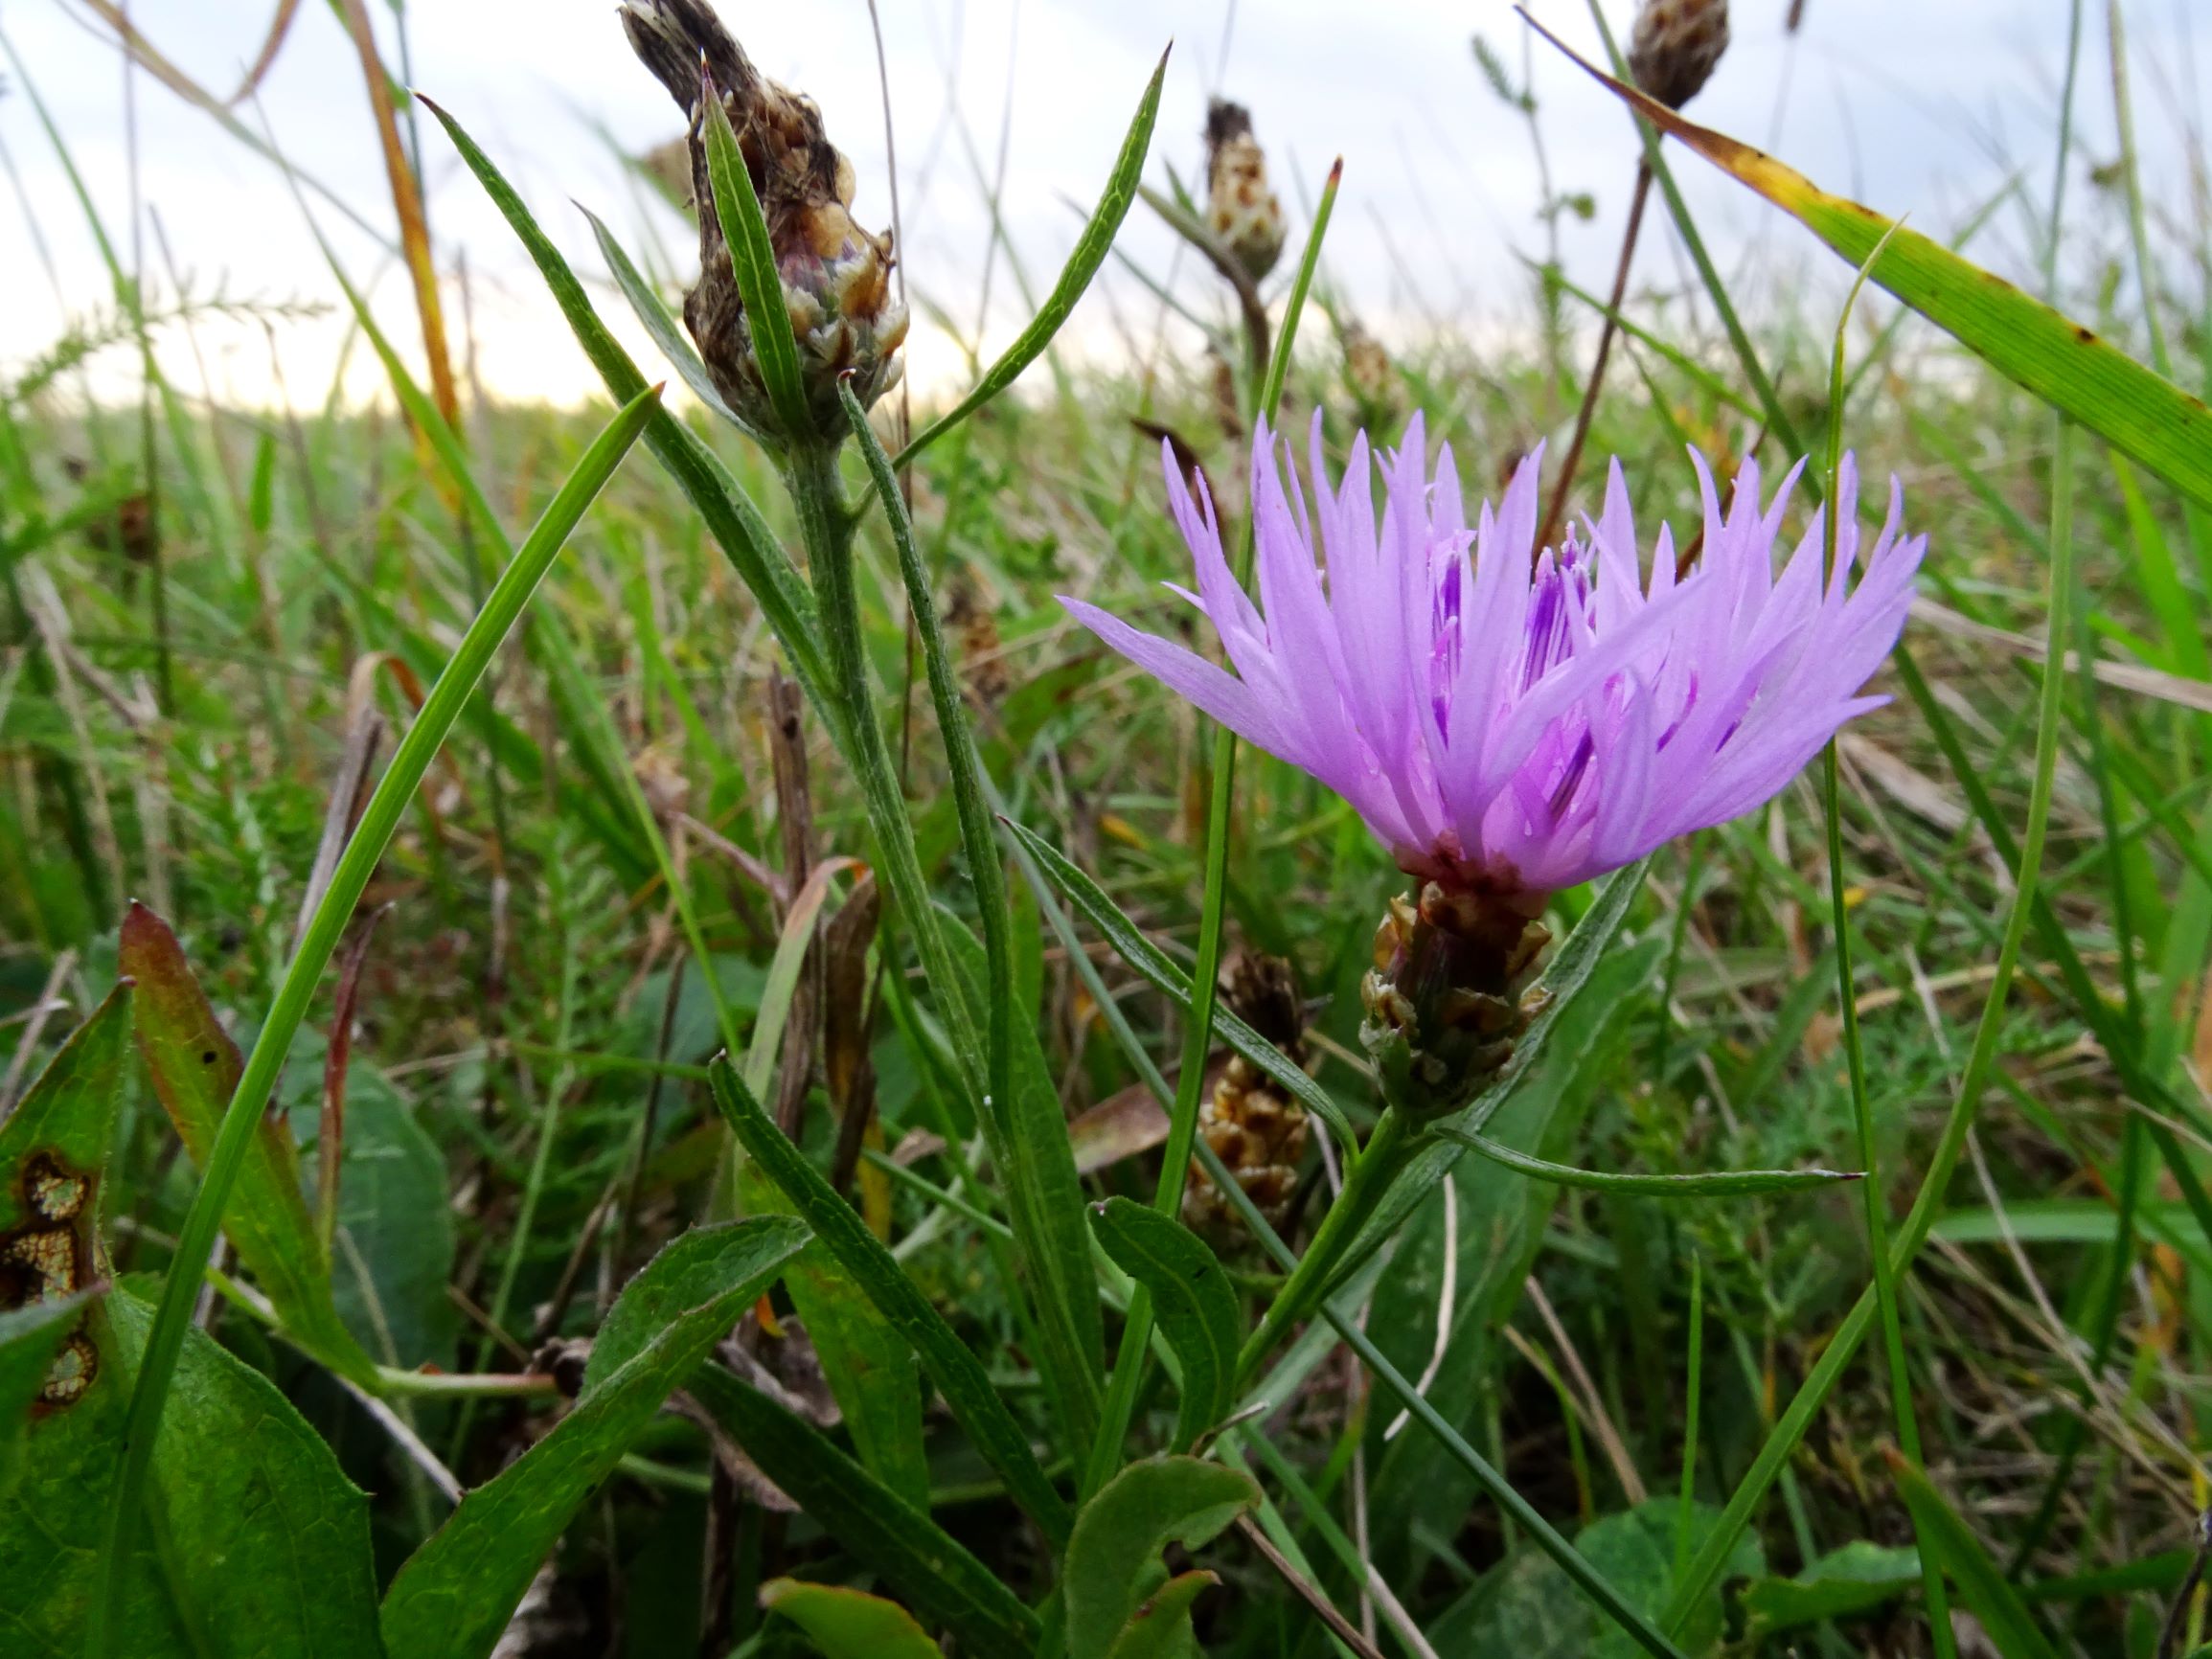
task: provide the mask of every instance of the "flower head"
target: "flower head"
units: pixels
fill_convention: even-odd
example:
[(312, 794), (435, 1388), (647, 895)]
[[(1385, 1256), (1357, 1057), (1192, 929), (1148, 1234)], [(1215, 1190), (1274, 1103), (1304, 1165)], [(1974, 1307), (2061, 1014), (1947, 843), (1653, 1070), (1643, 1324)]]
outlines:
[[(837, 388), (846, 374), (864, 407), (897, 384), (910, 316), (892, 285), (892, 238), (867, 232), (851, 214), (856, 181), (850, 162), (830, 141), (816, 104), (760, 73), (706, 0), (624, 0), (619, 12), (633, 49), (690, 118), (685, 153), (700, 239), (701, 278), (685, 298), (684, 317), (714, 384), (733, 412), (752, 428), (787, 443), (840, 439), (848, 430)], [(703, 101), (709, 90), (721, 101), (765, 219), (790, 329), (798, 344), (810, 429), (788, 433), (768, 398), (709, 178)]]
[[(1428, 475), (1418, 414), (1398, 452), (1373, 461), (1362, 434), (1340, 484), (1327, 481), (1317, 414), (1311, 433), (1311, 509), (1293, 472), (1287, 483), (1266, 429), (1256, 437), (1252, 467), (1259, 604), (1232, 578), (1210, 499), (1194, 499), (1169, 460), (1170, 504), (1197, 562), (1197, 593), (1178, 589), (1217, 628), (1233, 673), (1081, 601), (1061, 602), (1106, 643), (1245, 739), (1310, 774), (1349, 801), (1407, 873), (1453, 891), (1532, 901), (1630, 862), (1675, 836), (1733, 819), (1772, 798), (1845, 721), (1887, 700), (1860, 693), (1902, 631), (1926, 538), (1899, 535), (1902, 491), (1893, 479), (1887, 523), (1878, 537), (1863, 537), (1856, 519), (1857, 469), (1844, 459), (1835, 574), (1824, 578), (1822, 527), (1816, 519), (1777, 573), (1772, 558), (1796, 472), (1763, 505), (1757, 465), (1745, 463), (1724, 512), (1708, 469), (1693, 451), (1705, 511), (1697, 568), (1681, 576), (1670, 530), (1660, 527), (1646, 574), (1621, 468), (1612, 466), (1602, 514), (1555, 549), (1537, 549), (1539, 453), (1522, 463), (1495, 511), (1486, 502), (1470, 532), (1448, 447)], [(1379, 520), (1370, 477), (1379, 466), (1386, 488)]]

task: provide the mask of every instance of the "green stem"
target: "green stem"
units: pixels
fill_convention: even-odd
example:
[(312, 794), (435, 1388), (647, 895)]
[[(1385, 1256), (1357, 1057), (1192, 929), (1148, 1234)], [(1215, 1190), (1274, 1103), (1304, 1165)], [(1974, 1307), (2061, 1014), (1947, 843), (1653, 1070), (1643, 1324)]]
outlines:
[(1428, 1139), (1397, 1107), (1386, 1107), (1357, 1162), (1350, 1165), (1343, 1187), (1315, 1235), (1238, 1358), (1239, 1387), (1247, 1382), (1286, 1330), (1308, 1316), (1333, 1288), (1338, 1266), (1403, 1169)]

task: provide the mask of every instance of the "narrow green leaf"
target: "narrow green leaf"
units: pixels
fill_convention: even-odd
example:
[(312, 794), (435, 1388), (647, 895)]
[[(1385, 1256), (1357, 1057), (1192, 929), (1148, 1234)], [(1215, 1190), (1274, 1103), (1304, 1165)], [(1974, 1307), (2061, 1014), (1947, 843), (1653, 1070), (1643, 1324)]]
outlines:
[[(249, 1143), (223, 1225), (243, 1265), (252, 1273), (293, 1338), (308, 1352), (360, 1384), (374, 1381), (374, 1364), (337, 1316), (329, 1262), (308, 1209), (291, 1127), (281, 1115), (265, 1114)], [(134, 1011), (137, 1038), (159, 1100), (195, 1166), (205, 1170), (219, 1123), (243, 1070), (239, 1051), (219, 1023), (168, 922), (134, 899), (122, 923), (117, 970), (137, 982)]]
[(494, 1648), (537, 1568), (576, 1511), (615, 1467), (629, 1444), (808, 1239), (803, 1224), (786, 1217), (763, 1217), (683, 1238), (659, 1256), (627, 1288), (606, 1321), (621, 1363), (588, 1377), (573, 1410), (545, 1437), (491, 1481), (468, 1493), (444, 1526), (401, 1568), (384, 1600), (380, 1624), (388, 1650), (416, 1659), (479, 1659)]
[[(680, 488), (766, 616), (810, 697), (836, 735), (840, 730), (832, 703), (825, 697), (826, 680), (810, 593), (762, 513), (703, 441), (667, 411), (656, 406), (648, 423), (644, 441)], [(441, 123), (469, 169), (522, 242), (581, 345), (612, 397), (626, 403), (646, 389), (647, 379), (600, 319), (582, 283), (500, 171), (454, 119), (430, 100), (417, 96)]]
[(1092, 1224), (1108, 1257), (1152, 1293), (1160, 1327), (1181, 1369), (1181, 1390), (1173, 1450), (1188, 1451), (1200, 1435), (1226, 1418), (1233, 1398), (1240, 1322), (1236, 1297), (1219, 1261), (1204, 1241), (1179, 1222), (1128, 1197), (1117, 1195), (1092, 1208)]
[(627, 253), (598, 216), (581, 206), (617, 285), (642, 327), (691, 391), (710, 411), (761, 442), (766, 441), (724, 401), (695, 347)]
[[(289, 1048), (320, 981), (322, 971), (432, 759), (569, 534), (635, 440), (658, 396), (650, 390), (627, 405), (591, 445), (501, 576), (400, 742), (370, 798), (288, 966), (214, 1140), (202, 1181), (180, 1230), (174, 1260), (186, 1263), (207, 1261), (233, 1187)], [(138, 1519), (146, 1474), (176, 1360), (199, 1287), (199, 1275), (187, 1271), (170, 1275), (133, 1394), (122, 1473), (116, 1484), (101, 1560), (102, 1583), (95, 1599), (95, 1618), (103, 1621)], [(116, 1652), (117, 1626), (103, 1623), (87, 1647), (95, 1659)]]
[(1893, 1449), (1885, 1452), (1893, 1475), (1910, 1511), (1919, 1544), (1956, 1587), (1961, 1603), (1977, 1618), (2001, 1659), (2057, 1659), (2057, 1651), (2020, 1597), (1969, 1528), (1921, 1469)]
[(1748, 1637), (1759, 1641), (1777, 1633), (1871, 1610), (1902, 1596), (1920, 1579), (1921, 1566), (1917, 1550), (1909, 1546), (1883, 1546), (1860, 1538), (1813, 1561), (1792, 1578), (1761, 1578), (1745, 1588), (1741, 1600)]
[(810, 1424), (718, 1366), (709, 1364), (695, 1375), (690, 1392), (765, 1475), (848, 1553), (879, 1577), (921, 1616), (955, 1633), (964, 1653), (1029, 1659), (1038, 1640), (1038, 1619), (985, 1565), (923, 1512), (892, 1493)]
[(1799, 220), (1853, 265), (1866, 265), (1887, 238), (1887, 247), (1868, 265), (1872, 280), (1950, 334), (2000, 374), (2100, 435), (2200, 504), (2212, 507), (2212, 408), (2097, 336), (2093, 331), (1932, 239), (1846, 198), (1822, 191), (1803, 175), (1726, 135), (1696, 125), (1625, 82), (1606, 74), (1533, 25), (1647, 121)]
[[(1020, 1263), (1038, 1309), (1041, 1370), (1074, 1445), (1087, 1446), (1096, 1429), (1101, 1399), (1104, 1337), (1093, 1265), (1083, 1217), (1083, 1195), (1057, 1087), (1034, 1026), (1015, 1023), (1008, 1034), (1011, 1050), (1007, 1100), (988, 1102), (988, 1109), (998, 1121), (1010, 1167), (1002, 1171)], [(959, 918), (940, 905), (936, 913), (953, 966), (970, 1006), (983, 1007), (987, 967), (984, 948)]]
[(774, 1125), (723, 1057), (709, 1068), (714, 1102), (749, 1156), (810, 1225), (820, 1247), (832, 1255), (912, 1348), (954, 1414), (1017, 1502), (1059, 1549), (1065, 1542), (1071, 1523), (1066, 1506), (1045, 1476), (1021, 1427), (1009, 1411), (980, 1360), (929, 1303), (853, 1209)]
[(961, 401), (916, 435), (898, 456), (898, 465), (907, 465), (923, 451), (1005, 390), (1046, 347), (1065, 322), (1104, 261), (1137, 193), (1159, 105), (1168, 56), (1165, 51), (1144, 92), (1098, 205), (1084, 227), (1054, 288), (1030, 323)]
[(1685, 1198), (1745, 1195), (1804, 1189), (1863, 1178), (1859, 1172), (1816, 1169), (1796, 1170), (1767, 1170), (1671, 1174), (1646, 1174), (1594, 1170), (1555, 1163), (1521, 1151), (1462, 1126), (1448, 1123), (1437, 1126), (1443, 1137), (1516, 1172), (1561, 1185), (1592, 1190), (1666, 1198)]
[(708, 82), (702, 86), (701, 102), (713, 207), (719, 222), (743, 307), (744, 321), (763, 385), (787, 441), (796, 441), (813, 429), (788, 309), (766, 220), (721, 100), (724, 90)]
[(1068, 1549), (1064, 1580), (1068, 1659), (1106, 1659), (1168, 1578), (1158, 1556), (1171, 1541), (1193, 1551), (1209, 1542), (1260, 1499), (1259, 1488), (1241, 1470), (1189, 1457), (1155, 1457), (1129, 1464), (1083, 1507)]
[[(1039, 865), (1049, 878), (1077, 908), (1130, 968), (1185, 1010), (1192, 995), (1189, 976), (1144, 935), (1096, 881), (1037, 833), (1008, 818), (1006, 828)], [(1213, 1034), (1322, 1119), (1340, 1147), (1357, 1147), (1358, 1139), (1342, 1106), (1289, 1058), (1226, 1008), (1216, 1008)]]
[(826, 1659), (942, 1659), (942, 1650), (906, 1610), (893, 1602), (847, 1587), (783, 1578), (764, 1583), (758, 1594), (761, 1606), (796, 1622)]

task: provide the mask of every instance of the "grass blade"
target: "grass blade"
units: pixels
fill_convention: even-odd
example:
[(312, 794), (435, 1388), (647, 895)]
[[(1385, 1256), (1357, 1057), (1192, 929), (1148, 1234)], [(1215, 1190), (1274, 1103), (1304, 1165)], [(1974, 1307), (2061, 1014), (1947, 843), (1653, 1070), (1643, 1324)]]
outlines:
[(642, 393), (622, 410), (587, 451), (497, 581), (400, 743), (366, 807), (283, 979), (215, 1138), (205, 1172), (179, 1232), (174, 1260), (179, 1265), (168, 1277), (133, 1392), (123, 1466), (114, 1489), (102, 1556), (88, 1652), (98, 1659), (113, 1654), (118, 1627), (106, 1622), (140, 1513), (149, 1459), (200, 1280), (192, 1264), (207, 1261), (228, 1199), (277, 1077), (331, 953), (429, 763), (564, 542), (641, 432), (660, 398), (657, 386)]
[(1996, 371), (2109, 442), (2201, 505), (2212, 507), (2212, 408), (2048, 306), (1924, 236), (1848, 199), (1824, 192), (1804, 176), (1728, 136), (1699, 125), (1593, 66), (1544, 32), (1560, 49), (1649, 122), (1797, 219), (1845, 259), (1867, 267), (1872, 280), (1954, 337)]

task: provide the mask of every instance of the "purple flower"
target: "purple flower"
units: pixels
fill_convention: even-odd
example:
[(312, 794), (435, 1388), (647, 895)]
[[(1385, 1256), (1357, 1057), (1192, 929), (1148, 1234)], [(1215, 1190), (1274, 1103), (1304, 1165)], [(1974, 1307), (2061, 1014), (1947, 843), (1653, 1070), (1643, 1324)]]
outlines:
[[(1539, 452), (1522, 463), (1495, 511), (1486, 502), (1471, 534), (1448, 447), (1425, 476), (1422, 418), (1414, 417), (1401, 449), (1373, 463), (1362, 433), (1340, 486), (1327, 483), (1317, 414), (1311, 433), (1311, 511), (1293, 472), (1287, 487), (1265, 428), (1253, 450), (1259, 606), (1234, 581), (1210, 499), (1194, 500), (1168, 456), (1170, 504), (1197, 561), (1197, 594), (1175, 588), (1214, 624), (1234, 673), (1085, 602), (1061, 602), (1105, 642), (1243, 738), (1307, 772), (1349, 801), (1407, 873), (1469, 890), (1537, 895), (1571, 886), (1630, 862), (1673, 837), (1735, 818), (1773, 797), (1845, 721), (1887, 700), (1859, 693), (1901, 634), (1926, 538), (1899, 536), (1902, 491), (1893, 478), (1887, 524), (1869, 543), (1857, 525), (1857, 469), (1846, 456), (1835, 577), (1823, 581), (1822, 527), (1816, 518), (1776, 576), (1772, 557), (1796, 469), (1763, 508), (1756, 464), (1745, 464), (1724, 514), (1707, 466), (1693, 451), (1706, 515), (1699, 566), (1680, 580), (1670, 530), (1659, 528), (1647, 580), (1620, 466), (1611, 466), (1602, 517), (1556, 550), (1536, 550)], [(1370, 465), (1382, 469), (1386, 495), (1379, 525), (1372, 502)]]

